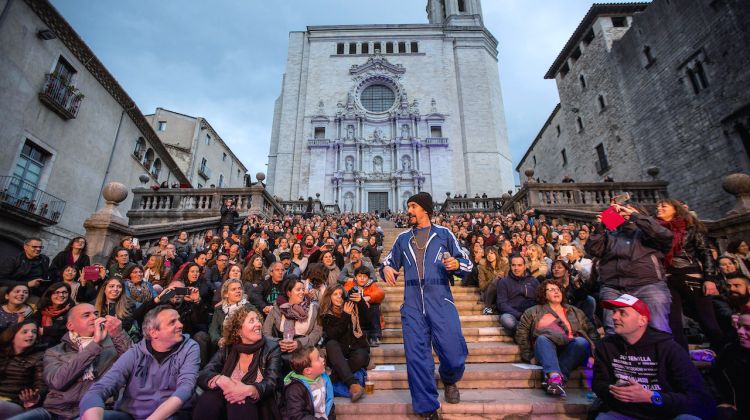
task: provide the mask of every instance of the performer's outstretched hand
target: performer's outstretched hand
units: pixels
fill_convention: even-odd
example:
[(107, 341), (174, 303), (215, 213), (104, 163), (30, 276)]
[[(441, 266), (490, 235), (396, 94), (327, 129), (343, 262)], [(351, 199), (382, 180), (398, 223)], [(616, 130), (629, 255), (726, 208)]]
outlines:
[(393, 286), (395, 286), (397, 282), (396, 283), (396, 278), (398, 271), (389, 266), (384, 266), (383, 271), (385, 279), (388, 285)]

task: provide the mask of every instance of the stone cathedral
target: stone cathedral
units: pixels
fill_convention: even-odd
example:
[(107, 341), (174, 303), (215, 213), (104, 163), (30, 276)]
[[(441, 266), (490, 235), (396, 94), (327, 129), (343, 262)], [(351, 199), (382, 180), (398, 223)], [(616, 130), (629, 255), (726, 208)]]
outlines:
[(338, 204), (341, 211), (404, 210), (407, 197), (419, 191), (431, 192), (436, 202), (443, 202), (447, 193), (498, 196), (514, 187), (513, 176), (499, 76), (497, 41), (484, 26), (480, 0), (429, 0), (426, 8), (429, 24), (334, 25), (308, 27), (305, 32), (290, 32), (288, 57), (280, 96), (276, 99), (268, 168), (268, 187), (272, 194), (285, 200), (318, 195), (324, 204)]

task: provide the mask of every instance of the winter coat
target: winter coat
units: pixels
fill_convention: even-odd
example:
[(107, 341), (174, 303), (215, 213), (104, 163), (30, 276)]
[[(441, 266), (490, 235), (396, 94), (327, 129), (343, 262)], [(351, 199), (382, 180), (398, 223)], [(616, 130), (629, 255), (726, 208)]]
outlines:
[[(41, 272), (41, 278), (45, 280), (50, 280), (50, 272), (49, 267), (50, 261), (48, 257), (42, 254), (36, 260), (30, 260), (26, 257), (24, 251), (13, 257), (0, 258), (0, 287), (5, 286), (12, 287), (19, 284), (25, 284), (37, 277), (30, 274), (36, 263), (40, 264)], [(49, 284), (43, 284), (40, 286), (35, 287), (31, 290), (31, 294), (40, 296)]]
[(479, 287), (481, 291), (485, 291), (491, 282), (497, 278), (498, 279), (505, 277), (509, 273), (509, 268), (506, 260), (504, 263), (499, 256), (496, 262), (497, 269), (493, 270), (489, 262), (485, 261), (485, 263), (479, 266)]
[[(36, 346), (26, 350), (20, 354), (15, 354), (11, 355), (7, 353), (0, 356), (0, 376), (2, 379), (0, 382), (0, 397), (7, 399), (19, 405), (23, 405), (19, 398), (20, 391), (28, 388), (38, 390), (43, 399), (46, 392), (47, 386), (43, 379), (43, 360), (44, 352), (41, 347)], [(12, 352), (12, 346), (9, 350)]]
[[(210, 337), (213, 344), (217, 344), (223, 333), (223, 327), (226, 316), (225, 312), (222, 309), (221, 304), (218, 304), (215, 308), (211, 322), (208, 332)], [(253, 304), (248, 302), (244, 305), (247, 309), (254, 310), (257, 308)], [(260, 307), (259, 311), (263, 309)]]
[[(349, 351), (361, 348), (369, 350), (369, 346), (365, 332), (358, 338), (354, 336), (352, 318), (348, 313), (343, 313), (339, 316), (328, 313), (323, 316), (322, 321), (322, 326), (325, 340), (335, 340), (340, 344), (346, 355)], [(366, 303), (361, 299), (357, 304), (360, 326), (363, 327), (369, 325), (370, 319)]]
[[(295, 336), (295, 339), (298, 343), (300, 347), (314, 346), (319, 342), (322, 335), (322, 327), (317, 320), (319, 308), (317, 304), (311, 302), (308, 312), (308, 316), (309, 324), (308, 329), (304, 334)], [(281, 325), (282, 317), (282, 313), (277, 304), (275, 304), (263, 323), (263, 336), (277, 341), (283, 337), (283, 326)]]
[[(314, 416), (314, 409), (312, 393), (310, 387), (303, 382), (297, 379), (293, 379), (284, 387), (283, 398), (282, 416), (286, 420), (315, 420), (319, 418)], [(326, 383), (326, 410), (328, 420), (336, 420), (333, 389), (331, 381), (327, 374), (323, 372), (322, 376)]]
[(603, 226), (599, 226), (591, 235), (585, 246), (585, 250), (589, 255), (599, 258), (599, 274), (601, 284), (618, 290), (625, 291), (631, 287), (637, 287), (665, 280), (665, 273), (662, 261), (665, 253), (670, 250), (673, 235), (671, 231), (663, 226), (654, 218), (633, 213), (630, 217), (630, 221), (620, 226), (614, 231), (607, 231)]
[[(90, 387), (106, 373), (119, 357), (125, 353), (132, 345), (130, 338), (127, 333), (123, 332), (117, 337), (109, 336), (100, 344), (92, 342), (79, 352), (76, 343), (71, 340), (69, 334), (65, 334), (61, 343), (47, 350), (44, 357), (44, 378), (49, 387), (49, 391), (44, 401), (43, 407), (48, 411), (56, 415), (66, 418), (73, 418), (79, 416), (78, 403)], [(94, 367), (94, 380), (83, 380), (83, 374), (92, 363)]]
[[(368, 281), (364, 287), (357, 286), (364, 291), (364, 296), (370, 297), (369, 304), (378, 304), (382, 303), (385, 297), (385, 293), (378, 285), (375, 281)], [(348, 280), (343, 286), (345, 291), (348, 292), (354, 287), (356, 283), (352, 280)]]
[[(62, 272), (64, 267), (68, 265), (68, 259), (70, 252), (63, 250), (56, 255), (49, 264), (50, 278), (53, 281), (62, 281)], [(77, 261), (73, 264), (80, 273), (83, 269), (83, 267), (91, 265), (89, 256), (85, 254), (82, 254)]]
[[(536, 329), (539, 322), (545, 314), (552, 314), (557, 320), (562, 329), (567, 333), (569, 332), (566, 324), (560, 320), (559, 315), (547, 305), (536, 305), (526, 310), (521, 317), (518, 324), (515, 337), (515, 342), (519, 345), (522, 360), (529, 362), (534, 356), (534, 350), (533, 345), (538, 336)], [(593, 349), (594, 340), (599, 340), (599, 335), (595, 327), (582, 311), (576, 307), (563, 303), (567, 320), (570, 325), (573, 337), (580, 336), (585, 338), (589, 341)]]
[(685, 235), (680, 252), (673, 256), (671, 266), (668, 271), (673, 269), (684, 270), (688, 268), (692, 268), (705, 274), (704, 279), (714, 279), (718, 276), (716, 263), (711, 252), (707, 237), (694, 226), (686, 227)]
[(92, 385), (80, 401), (79, 407), (82, 414), (90, 408), (103, 407), (106, 400), (117, 395), (120, 388), (125, 387), (122, 396), (115, 404), (115, 410), (123, 411), (137, 420), (145, 419), (161, 404), (172, 396), (179, 398), (183, 403), (182, 410), (190, 410), (200, 362), (200, 352), (198, 344), (187, 336), (183, 334), (183, 340), (176, 345), (178, 349), (170, 353), (160, 364), (147, 348), (148, 339), (141, 341), (122, 355), (104, 376)]
[(747, 373), (750, 372), (750, 349), (744, 348), (738, 343), (732, 343), (725, 347), (719, 354), (711, 369), (711, 382), (716, 390), (715, 394), (718, 399), (717, 404), (729, 404), (735, 406), (740, 418), (750, 418), (750, 402), (747, 397), (750, 396), (750, 384), (747, 380)]
[(236, 211), (236, 207), (232, 206), (231, 208), (226, 206), (225, 204), (222, 204), (220, 211), (221, 216), (220, 221), (220, 226), (224, 226), (228, 225), (231, 229), (234, 225), (235, 219), (239, 217), (239, 213)]
[[(672, 335), (648, 327), (639, 341), (631, 345), (618, 335), (608, 336), (598, 342), (595, 351), (595, 359), (592, 389), (609, 409), (640, 419), (656, 419), (673, 418), (681, 414), (689, 414), (705, 419), (713, 418), (716, 404), (704, 386), (701, 375), (690, 359), (689, 354), (673, 339)], [(625, 379), (630, 376), (648, 389), (660, 392), (664, 402), (660, 407), (648, 403), (626, 403), (615, 399), (608, 388), (620, 379)]]
[(516, 319), (520, 319), (524, 311), (536, 304), (536, 290), (540, 283), (536, 278), (529, 275), (522, 277), (517, 277), (510, 272), (509, 275), (499, 281), (497, 285), (497, 306), (500, 313), (513, 315)]

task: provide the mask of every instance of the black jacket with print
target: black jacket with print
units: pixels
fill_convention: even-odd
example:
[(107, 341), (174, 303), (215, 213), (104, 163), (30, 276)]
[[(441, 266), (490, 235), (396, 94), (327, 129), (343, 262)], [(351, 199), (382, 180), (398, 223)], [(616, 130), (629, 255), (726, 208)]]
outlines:
[[(705, 419), (713, 418), (715, 410), (715, 403), (705, 387), (701, 375), (691, 361), (687, 352), (674, 341), (671, 335), (648, 327), (639, 341), (631, 346), (618, 335), (609, 336), (601, 340), (595, 350), (594, 374), (592, 388), (599, 398), (603, 400), (608, 409), (639, 419), (655, 419), (672, 418), (682, 414), (689, 414)], [(650, 390), (659, 392), (663, 398), (663, 404), (659, 406), (648, 403), (625, 403), (613, 397), (609, 390), (609, 386), (615, 384), (617, 379), (633, 378)]]

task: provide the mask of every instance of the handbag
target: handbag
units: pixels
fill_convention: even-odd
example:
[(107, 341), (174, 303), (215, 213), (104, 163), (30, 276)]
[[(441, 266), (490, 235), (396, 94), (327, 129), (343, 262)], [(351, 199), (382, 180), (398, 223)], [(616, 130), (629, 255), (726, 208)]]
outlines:
[(568, 334), (563, 326), (561, 319), (556, 319), (556, 321), (542, 328), (535, 328), (534, 333), (534, 337), (544, 336), (554, 343), (555, 345), (559, 347), (567, 345), (570, 341)]

